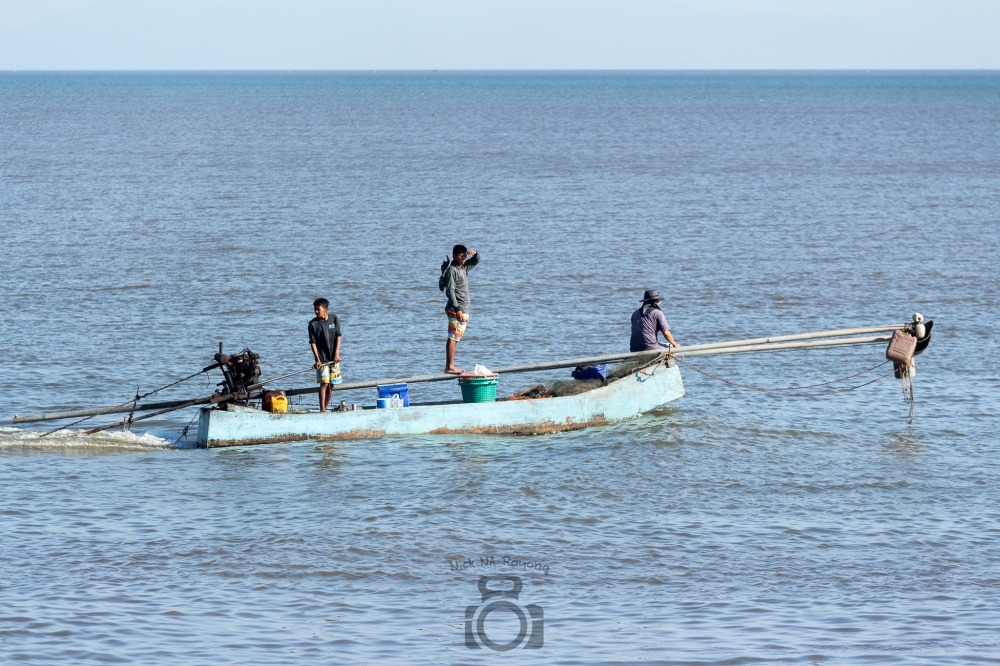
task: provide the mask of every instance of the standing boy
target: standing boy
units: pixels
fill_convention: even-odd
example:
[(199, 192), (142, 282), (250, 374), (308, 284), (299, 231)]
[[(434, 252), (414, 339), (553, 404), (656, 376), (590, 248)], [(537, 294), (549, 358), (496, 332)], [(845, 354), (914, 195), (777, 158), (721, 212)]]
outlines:
[(457, 346), (465, 331), (469, 318), (470, 295), (469, 291), (468, 272), (479, 263), (480, 258), (476, 250), (469, 250), (463, 245), (454, 245), (451, 263), (447, 265), (439, 283), (440, 288), (446, 293), (448, 299), (445, 311), (448, 318), (448, 337), (446, 343), (446, 362), (445, 373), (461, 375), (463, 370), (455, 366), (455, 354)]
[(320, 411), (325, 412), (332, 395), (331, 378), (331, 366), (340, 363), (341, 328), (338, 316), (328, 311), (329, 301), (324, 298), (319, 298), (314, 301), (314, 312), (316, 316), (310, 321), (308, 327), (310, 344), (315, 360), (314, 366), (319, 387), (319, 395)]

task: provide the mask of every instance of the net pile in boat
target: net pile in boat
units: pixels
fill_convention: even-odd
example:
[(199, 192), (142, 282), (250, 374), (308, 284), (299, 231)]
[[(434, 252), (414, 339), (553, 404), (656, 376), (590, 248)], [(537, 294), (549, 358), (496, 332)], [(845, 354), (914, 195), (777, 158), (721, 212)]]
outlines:
[(581, 380), (571, 379), (567, 380), (559, 379), (544, 385), (537, 385), (517, 392), (506, 399), (530, 399), (546, 397), (562, 397), (576, 395), (601, 387), (609, 383), (631, 375), (646, 367), (656, 364), (662, 359), (659, 355), (652, 358), (645, 357), (616, 364), (606, 374), (606, 380)]

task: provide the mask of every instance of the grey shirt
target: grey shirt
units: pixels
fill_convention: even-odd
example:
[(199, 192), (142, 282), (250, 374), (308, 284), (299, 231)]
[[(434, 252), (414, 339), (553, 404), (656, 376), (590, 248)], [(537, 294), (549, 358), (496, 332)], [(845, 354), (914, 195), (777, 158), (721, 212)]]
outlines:
[(663, 313), (660, 309), (650, 306), (642, 306), (632, 314), (631, 323), (630, 351), (634, 352), (659, 349), (658, 334), (669, 330), (669, 326)]
[(453, 264), (448, 267), (445, 276), (445, 291), (448, 299), (446, 310), (462, 311), (468, 314), (471, 301), (469, 291), (468, 272), (479, 263), (480, 256), (477, 252), (473, 257), (467, 260), (465, 264), (460, 267)]

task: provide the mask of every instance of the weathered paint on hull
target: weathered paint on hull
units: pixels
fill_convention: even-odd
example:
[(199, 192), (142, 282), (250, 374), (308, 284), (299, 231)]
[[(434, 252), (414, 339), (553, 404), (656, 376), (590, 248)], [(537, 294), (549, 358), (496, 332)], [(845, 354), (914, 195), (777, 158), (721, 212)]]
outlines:
[(630, 419), (684, 396), (684, 387), (678, 367), (658, 364), (599, 388), (573, 396), (483, 403), (456, 403), (412, 406), (398, 409), (369, 409), (345, 412), (273, 414), (249, 407), (229, 406), (225, 409), (202, 408), (200, 416), (197, 442), (199, 447), (216, 447), (289, 441), (372, 438), (388, 435), (459, 434), (541, 434), (578, 429)]

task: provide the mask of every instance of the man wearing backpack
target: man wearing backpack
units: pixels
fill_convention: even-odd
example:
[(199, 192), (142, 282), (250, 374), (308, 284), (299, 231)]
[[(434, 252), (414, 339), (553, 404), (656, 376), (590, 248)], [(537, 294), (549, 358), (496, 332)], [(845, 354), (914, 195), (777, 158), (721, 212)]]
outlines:
[(469, 293), (468, 272), (479, 263), (480, 258), (476, 250), (469, 250), (463, 245), (454, 245), (451, 261), (442, 265), (442, 274), (439, 280), (439, 289), (445, 292), (448, 299), (445, 311), (448, 318), (448, 337), (446, 343), (446, 362), (445, 373), (459, 375), (465, 371), (455, 366), (455, 354), (457, 346), (465, 331), (469, 317), (469, 306), (471, 302)]

